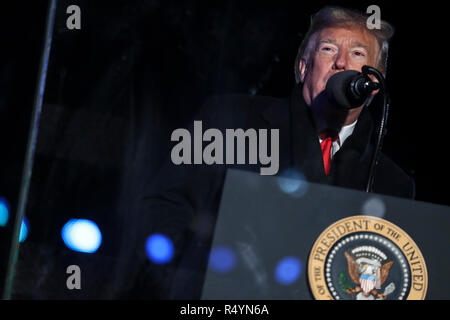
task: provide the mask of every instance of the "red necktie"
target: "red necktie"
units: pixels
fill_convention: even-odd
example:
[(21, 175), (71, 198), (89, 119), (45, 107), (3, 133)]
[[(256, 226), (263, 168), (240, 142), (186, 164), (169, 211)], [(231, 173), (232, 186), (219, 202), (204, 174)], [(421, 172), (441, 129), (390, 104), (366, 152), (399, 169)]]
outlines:
[(337, 136), (330, 136), (329, 134), (325, 133), (321, 133), (320, 136), (322, 140), (321, 144), (321, 148), (323, 155), (323, 160), (325, 172), (326, 175), (328, 175), (330, 170), (331, 164), (331, 148), (333, 143), (337, 138)]

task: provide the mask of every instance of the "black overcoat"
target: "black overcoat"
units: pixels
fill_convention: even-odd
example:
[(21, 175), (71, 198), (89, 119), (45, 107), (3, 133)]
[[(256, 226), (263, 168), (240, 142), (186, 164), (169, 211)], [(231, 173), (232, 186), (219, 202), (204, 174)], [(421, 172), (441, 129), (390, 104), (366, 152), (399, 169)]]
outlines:
[[(134, 286), (134, 294), (142, 298), (156, 298), (195, 299), (200, 297), (202, 284), (221, 196), (226, 169), (230, 167), (258, 172), (261, 165), (173, 165), (169, 158), (157, 177), (142, 193), (139, 198), (139, 227), (137, 232), (138, 250), (138, 261), (142, 261), (143, 266)], [(209, 99), (195, 120), (201, 120), (203, 129), (216, 128), (225, 133), (225, 129), (279, 129), (279, 174), (283, 174), (288, 169), (298, 170), (308, 181), (361, 190), (365, 190), (373, 148), (371, 143), (373, 139), (374, 125), (369, 110), (363, 110), (352, 134), (345, 141), (333, 159), (329, 175), (325, 175), (320, 145), (310, 110), (303, 99), (300, 87), (296, 87), (288, 98), (281, 99), (260, 96), (234, 95), (217, 96)], [(373, 189), (375, 193), (410, 198), (414, 198), (415, 189), (413, 180), (389, 158), (381, 154), (375, 177)], [(157, 265), (148, 261), (144, 254), (145, 238), (152, 233), (164, 233), (174, 242), (175, 254), (171, 262), (165, 265)]]

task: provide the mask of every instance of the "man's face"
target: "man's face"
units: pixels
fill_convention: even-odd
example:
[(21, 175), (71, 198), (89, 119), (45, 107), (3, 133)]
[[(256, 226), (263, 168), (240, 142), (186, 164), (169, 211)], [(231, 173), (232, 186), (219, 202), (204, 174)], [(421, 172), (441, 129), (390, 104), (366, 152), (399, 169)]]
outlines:
[(299, 64), (301, 80), (304, 84), (303, 91), (303, 95), (305, 100), (308, 105), (325, 89), (328, 79), (337, 72), (349, 70), (355, 70), (361, 72), (362, 66), (367, 65), (374, 66), (379, 49), (378, 44), (374, 36), (357, 28), (335, 27), (323, 29), (316, 35), (315, 47), (311, 51), (309, 61), (301, 60)]

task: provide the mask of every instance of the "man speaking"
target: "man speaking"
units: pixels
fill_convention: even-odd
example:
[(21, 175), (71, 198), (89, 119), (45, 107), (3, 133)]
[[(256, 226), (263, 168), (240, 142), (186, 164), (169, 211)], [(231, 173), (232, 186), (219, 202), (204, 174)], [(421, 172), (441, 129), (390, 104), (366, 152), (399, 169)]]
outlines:
[[(229, 95), (211, 98), (196, 119), (202, 121), (203, 128), (213, 128), (223, 131), (230, 128), (279, 130), (279, 174), (294, 170), (300, 172), (307, 181), (361, 190), (365, 190), (370, 170), (374, 147), (372, 143), (376, 127), (368, 109), (377, 90), (373, 91), (361, 104), (348, 109), (338, 105), (326, 92), (328, 80), (335, 74), (351, 70), (361, 72), (364, 65), (375, 68), (385, 75), (389, 40), (393, 34), (393, 29), (387, 22), (381, 22), (380, 29), (369, 30), (366, 25), (367, 15), (351, 10), (337, 7), (325, 7), (313, 16), (309, 30), (301, 43), (295, 63), (296, 85), (290, 97), (279, 99), (267, 97), (239, 95)], [(149, 298), (171, 298), (196, 299), (200, 297), (202, 283), (223, 186), (226, 170), (231, 167), (259, 172), (260, 167), (250, 164), (172, 164), (169, 157), (167, 166), (161, 170), (158, 177), (140, 198), (139, 209), (140, 229), (138, 234), (139, 254), (146, 264), (136, 281), (135, 294), (147, 292)], [(414, 198), (414, 181), (392, 161), (381, 153), (374, 178), (373, 192), (402, 197)], [(143, 256), (146, 236), (159, 232), (170, 238), (174, 245), (174, 258), (166, 265), (155, 265)]]
[[(297, 147), (296, 160), (300, 169), (311, 180), (355, 189), (364, 190), (369, 172), (371, 156), (374, 148), (371, 144), (371, 138), (374, 131), (373, 121), (367, 108), (372, 99), (368, 99), (363, 105), (348, 110), (332, 104), (325, 91), (328, 80), (336, 73), (349, 70), (360, 71), (365, 64), (376, 68), (385, 74), (386, 70), (389, 41), (393, 34), (393, 29), (387, 22), (382, 22), (379, 29), (369, 30), (366, 26), (367, 17), (357, 12), (340, 8), (326, 8), (319, 11), (312, 20), (311, 26), (301, 45), (296, 59), (295, 70), (296, 80), (299, 85), (294, 91), (292, 111), (293, 123), (302, 123), (302, 130), (297, 126), (292, 135), (294, 153)], [(378, 166), (373, 188), (374, 192), (409, 198), (414, 198), (414, 182), (390, 160), (382, 155)], [(313, 136), (317, 136), (321, 146), (324, 169), (319, 165), (320, 159)], [(307, 157), (300, 155), (304, 151)]]

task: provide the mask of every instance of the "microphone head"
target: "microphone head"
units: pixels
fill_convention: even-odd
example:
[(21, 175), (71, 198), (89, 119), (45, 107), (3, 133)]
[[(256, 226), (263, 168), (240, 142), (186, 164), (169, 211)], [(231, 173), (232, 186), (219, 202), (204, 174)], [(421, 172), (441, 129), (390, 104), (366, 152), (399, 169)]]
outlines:
[(364, 101), (359, 101), (355, 100), (349, 92), (352, 80), (353, 80), (362, 73), (354, 70), (349, 70), (345, 71), (342, 71), (335, 74), (328, 79), (325, 90), (328, 97), (331, 101), (336, 103), (339, 106), (343, 108), (350, 109), (360, 106)]

